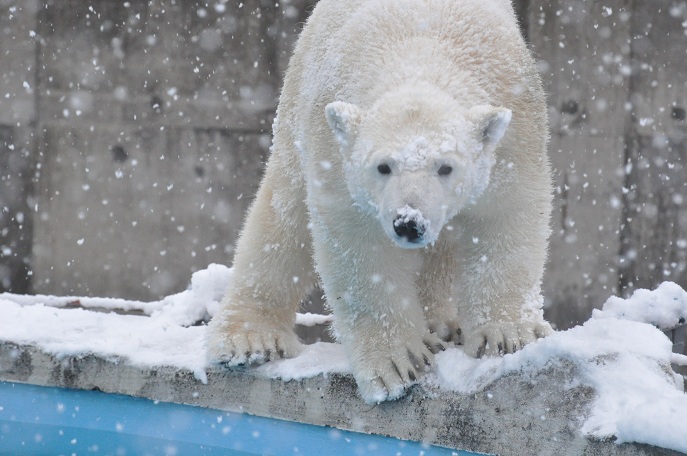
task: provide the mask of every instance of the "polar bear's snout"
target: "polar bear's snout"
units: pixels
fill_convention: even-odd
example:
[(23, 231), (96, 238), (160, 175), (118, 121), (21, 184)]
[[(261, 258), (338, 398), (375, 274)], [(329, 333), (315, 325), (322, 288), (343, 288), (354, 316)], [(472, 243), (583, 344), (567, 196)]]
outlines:
[(389, 236), (396, 235), (395, 241), (400, 246), (406, 248), (412, 248), (423, 247), (432, 240), (428, 238), (430, 227), (430, 221), (423, 216), (422, 212), (407, 205), (402, 208), (396, 210), (395, 217), (391, 223), (393, 230), (388, 230)]
[(393, 225), (395, 233), (409, 243), (417, 243), (421, 241), (426, 229), (426, 228), (423, 224), (419, 224), (416, 220), (406, 218), (402, 216), (398, 216), (394, 221)]

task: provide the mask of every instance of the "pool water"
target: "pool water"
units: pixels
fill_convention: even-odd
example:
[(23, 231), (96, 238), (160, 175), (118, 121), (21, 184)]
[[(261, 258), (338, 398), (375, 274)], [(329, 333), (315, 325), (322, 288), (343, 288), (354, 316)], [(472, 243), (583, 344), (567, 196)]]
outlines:
[(37, 386), (10, 382), (0, 382), (0, 455), (141, 455), (300, 455), (455, 455), (466, 456), (475, 454), (386, 437), (338, 430), (333, 428), (310, 425), (192, 406), (161, 402), (101, 392)]

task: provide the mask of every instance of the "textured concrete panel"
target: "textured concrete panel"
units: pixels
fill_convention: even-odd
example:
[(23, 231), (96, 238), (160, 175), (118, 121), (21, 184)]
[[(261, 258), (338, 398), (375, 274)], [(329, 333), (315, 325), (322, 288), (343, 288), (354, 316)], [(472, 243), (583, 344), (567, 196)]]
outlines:
[(232, 257), (234, 243), (245, 211), (256, 191), (269, 141), (267, 135), (232, 133), (226, 130), (175, 128), (168, 129), (150, 128), (71, 127), (53, 126), (44, 129), (36, 196), (37, 206), (34, 245), (34, 289), (37, 293), (56, 294), (79, 294), (153, 300), (185, 289), (192, 272), (214, 262), (225, 263)]
[(33, 142), (28, 128), (0, 125), (0, 291), (9, 291), (17, 293), (30, 293), (30, 261), (31, 257), (33, 212), (31, 195), (32, 181), (32, 170), (31, 153)]
[(159, 400), (195, 405), (363, 432), (392, 436), (459, 449), (503, 455), (539, 455), (562, 454), (589, 455), (676, 455), (680, 453), (649, 446), (590, 440), (580, 434), (579, 427), (596, 392), (585, 386), (569, 387), (575, 376), (574, 367), (564, 363), (532, 376), (512, 375), (499, 379), (482, 392), (468, 396), (416, 386), (408, 396), (397, 401), (371, 406), (360, 401), (353, 378), (341, 375), (319, 376), (307, 380), (286, 382), (258, 377), (250, 371), (208, 371), (208, 384), (201, 384), (191, 373), (167, 367), (141, 368), (130, 366), (120, 360), (106, 360), (93, 356), (57, 359), (32, 347), (1, 344), (0, 349), (0, 379), (42, 385), (99, 390)]
[(37, 90), (36, 86), (37, 72), (36, 65), (37, 57), (36, 29), (36, 13), (39, 8), (39, 0), (9, 0), (0, 2), (0, 124), (25, 127), (36, 118), (35, 97)]
[(272, 2), (247, 5), (235, 2), (209, 4), (169, 1), (104, 1), (91, 3), (73, 0), (47, 3), (36, 14), (39, 39), (38, 114), (35, 234), (33, 249), (34, 292), (62, 295), (69, 294), (108, 296), (151, 301), (185, 289), (191, 273), (213, 262), (229, 263), (245, 211), (256, 190), (268, 152), (269, 138), (281, 75), (277, 53), (289, 53), (302, 11), (296, 7), (289, 16)]

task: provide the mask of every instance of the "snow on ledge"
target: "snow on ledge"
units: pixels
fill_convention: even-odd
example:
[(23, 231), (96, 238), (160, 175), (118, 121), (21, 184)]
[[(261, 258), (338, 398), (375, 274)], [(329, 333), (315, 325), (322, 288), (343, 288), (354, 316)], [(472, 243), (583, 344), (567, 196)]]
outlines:
[[(584, 386), (594, 389), (595, 395), (588, 413), (581, 421), (579, 430), (585, 435), (600, 439), (615, 437), (617, 443), (630, 442), (644, 443), (676, 451), (687, 452), (684, 423), (687, 423), (687, 397), (682, 376), (672, 371), (671, 364), (687, 365), (687, 356), (672, 353), (672, 343), (661, 331), (682, 324), (687, 316), (687, 292), (674, 283), (665, 282), (655, 290), (638, 290), (629, 300), (613, 297), (584, 324), (566, 331), (561, 331), (528, 346), (518, 353), (495, 358), (474, 359), (465, 355), (459, 346), (450, 348), (436, 356), (436, 367), (421, 381), (425, 387), (468, 395), (479, 393), (501, 378), (511, 375), (533, 377), (553, 367), (568, 368), (578, 374), (563, 387), (565, 391)], [(103, 298), (62, 298), (51, 296), (22, 296), (0, 293), (0, 342), (32, 346), (57, 357), (70, 357), (91, 355), (143, 367), (167, 366), (192, 372), (199, 381), (207, 382), (204, 348), (205, 326), (199, 323), (214, 315), (231, 278), (231, 269), (220, 265), (210, 265), (207, 269), (194, 273), (188, 290), (151, 304)], [(301, 355), (293, 359), (275, 361), (250, 369), (255, 375), (287, 381), (304, 379), (331, 374), (348, 374), (350, 369), (342, 349), (338, 344), (318, 343), (306, 347)], [(332, 317), (307, 314), (298, 316), (297, 323), (308, 325), (327, 323)], [(103, 311), (137, 312), (142, 315), (124, 314)]]
[(645, 289), (636, 290), (629, 299), (623, 299), (619, 297), (610, 297), (601, 310), (595, 309), (593, 313), (593, 318), (598, 319), (614, 318), (651, 324), (663, 330), (671, 329), (685, 323), (687, 319), (687, 292), (678, 285), (672, 282), (664, 282), (653, 291)]

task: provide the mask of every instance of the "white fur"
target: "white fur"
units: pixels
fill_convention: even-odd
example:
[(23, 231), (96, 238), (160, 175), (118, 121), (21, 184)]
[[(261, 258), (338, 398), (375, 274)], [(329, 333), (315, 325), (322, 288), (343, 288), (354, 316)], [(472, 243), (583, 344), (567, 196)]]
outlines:
[(460, 340), (458, 328), (462, 329), (466, 350), (474, 356), (511, 352), (551, 331), (542, 314), (540, 286), (546, 254), (551, 195), (549, 166), (546, 154), (547, 127), (545, 101), (534, 63), (521, 38), (509, 0), (320, 0), (303, 31), (287, 73), (274, 128), (274, 145), (262, 185), (247, 217), (234, 257), (235, 279), (208, 331), (208, 359), (233, 365), (295, 355), (301, 347), (292, 330), (297, 305), (319, 277), (335, 317), (335, 332), (348, 354), (362, 396), (371, 403), (399, 397), (421, 374), (441, 340)]

